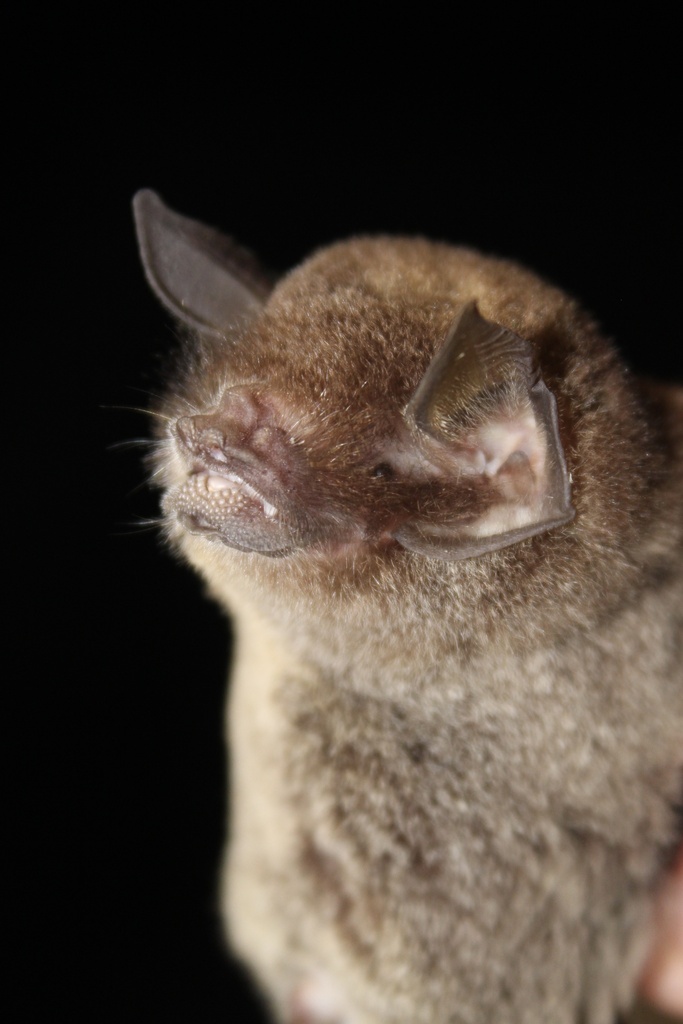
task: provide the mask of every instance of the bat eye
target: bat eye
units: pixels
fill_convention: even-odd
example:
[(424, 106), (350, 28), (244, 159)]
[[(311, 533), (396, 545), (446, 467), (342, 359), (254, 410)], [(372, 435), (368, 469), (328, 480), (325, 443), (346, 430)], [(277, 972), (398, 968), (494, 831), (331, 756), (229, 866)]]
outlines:
[(370, 475), (375, 478), (391, 478), (394, 474), (393, 468), (387, 463), (380, 463), (374, 467), (370, 472)]

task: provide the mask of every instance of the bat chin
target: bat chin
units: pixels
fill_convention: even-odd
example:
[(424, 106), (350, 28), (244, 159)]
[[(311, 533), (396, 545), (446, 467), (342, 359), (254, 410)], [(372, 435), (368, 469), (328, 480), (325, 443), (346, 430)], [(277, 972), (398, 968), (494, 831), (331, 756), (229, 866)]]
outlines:
[(234, 495), (225, 503), (198, 501), (196, 487), (191, 492), (189, 502), (187, 486), (166, 500), (166, 511), (172, 515), (182, 532), (199, 537), (212, 544), (218, 544), (237, 551), (259, 555), (271, 559), (299, 559), (318, 563), (349, 564), (365, 557), (387, 556), (403, 548), (392, 536), (369, 537), (362, 532), (329, 535), (323, 531), (302, 534), (273, 517), (264, 522), (262, 505), (255, 494), (235, 500)]
[(217, 473), (204, 468), (190, 474), (181, 486), (168, 490), (163, 503), (165, 512), (175, 518), (182, 530), (245, 552), (254, 551), (273, 557), (278, 557), (288, 553), (297, 545), (297, 539), (286, 519), (264, 494), (238, 474), (229, 472)]
[(261, 536), (255, 537), (250, 536), (250, 531), (242, 521), (237, 529), (234, 523), (226, 530), (220, 525), (207, 520), (200, 514), (193, 514), (183, 511), (177, 511), (176, 516), (177, 524), (184, 533), (199, 537), (209, 542), (243, 552), (254, 552), (269, 557), (282, 557), (290, 553), (294, 549), (277, 545), (275, 541), (270, 541), (272, 548), (268, 547), (266, 542)]

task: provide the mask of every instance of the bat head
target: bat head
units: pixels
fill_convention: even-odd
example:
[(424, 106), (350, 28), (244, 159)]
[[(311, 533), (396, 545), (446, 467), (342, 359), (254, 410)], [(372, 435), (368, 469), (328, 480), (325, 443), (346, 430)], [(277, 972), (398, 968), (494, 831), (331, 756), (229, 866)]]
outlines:
[(544, 382), (533, 343), (480, 310), (476, 256), (465, 252), (454, 265), (452, 250), (415, 240), (358, 240), (325, 250), (272, 288), (232, 243), (218, 232), (170, 211), (153, 192), (137, 194), (134, 206), (143, 264), (151, 287), (169, 311), (193, 331), (194, 344), (184, 370), (182, 391), (171, 399), (170, 435), (164, 450), (166, 486), (163, 508), (173, 528), (240, 551), (281, 558), (300, 553), (339, 559), (370, 551), (388, 558), (405, 551), (436, 560), (458, 561), (501, 549), (569, 523), (574, 516), (555, 398)]

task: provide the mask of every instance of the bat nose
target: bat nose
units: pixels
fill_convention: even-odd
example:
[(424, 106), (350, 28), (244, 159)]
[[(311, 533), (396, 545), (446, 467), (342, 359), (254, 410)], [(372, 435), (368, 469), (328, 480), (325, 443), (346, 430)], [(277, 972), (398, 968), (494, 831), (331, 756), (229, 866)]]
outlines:
[(251, 462), (247, 439), (248, 435), (243, 423), (227, 416), (221, 410), (221, 413), (180, 417), (176, 422), (175, 429), (176, 438), (182, 450), (204, 462), (228, 463), (230, 456), (238, 455), (243, 460)]
[(224, 393), (217, 408), (207, 413), (181, 417), (176, 421), (175, 430), (176, 437), (183, 448), (192, 454), (200, 457), (209, 452), (213, 452), (218, 461), (224, 461), (215, 453), (230, 451), (242, 451), (248, 446), (250, 437), (258, 425), (259, 417), (259, 410), (254, 397), (246, 387), (237, 387), (228, 390)]
[(182, 447), (193, 455), (200, 456), (214, 450), (218, 453), (222, 453), (226, 444), (226, 437), (224, 431), (219, 428), (212, 416), (185, 416), (177, 420), (175, 426), (176, 437)]

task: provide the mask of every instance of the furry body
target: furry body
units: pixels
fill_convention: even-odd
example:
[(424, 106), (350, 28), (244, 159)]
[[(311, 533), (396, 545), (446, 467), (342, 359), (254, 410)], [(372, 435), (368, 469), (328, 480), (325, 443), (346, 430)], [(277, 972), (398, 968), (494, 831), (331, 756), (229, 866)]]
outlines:
[[(617, 1009), (628, 1005), (647, 936), (650, 895), (676, 840), (683, 760), (683, 416), (680, 390), (642, 385), (631, 377), (589, 318), (566, 296), (514, 264), (419, 240), (368, 239), (339, 244), (319, 253), (281, 281), (259, 310), (195, 336), (161, 410), (171, 424), (193, 421), (161, 442), (157, 455), (169, 538), (235, 620), (236, 646), (228, 708), (232, 816), (221, 891), (229, 942), (254, 972), (279, 1020), (347, 1024), (542, 1024), (611, 1024)], [(482, 315), (529, 341), (555, 401), (576, 517), (569, 523), (498, 550), (454, 561), (424, 556), (394, 542), (391, 533), (408, 503), (440, 524), (448, 479), (417, 480), (399, 419), (459, 311), (474, 299)], [(187, 516), (186, 482), (210, 429), (230, 453), (239, 448), (276, 476), (305, 511), (266, 512), (262, 532), (295, 539), (285, 554), (236, 549)], [(251, 490), (233, 500), (252, 518)]]

